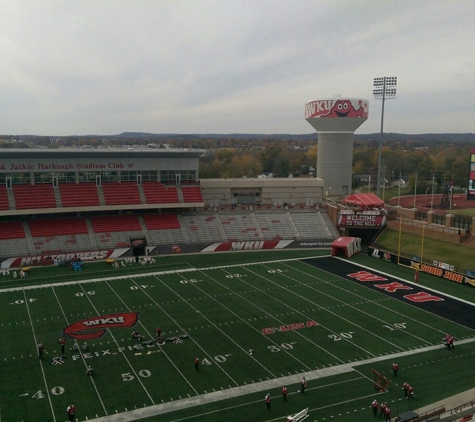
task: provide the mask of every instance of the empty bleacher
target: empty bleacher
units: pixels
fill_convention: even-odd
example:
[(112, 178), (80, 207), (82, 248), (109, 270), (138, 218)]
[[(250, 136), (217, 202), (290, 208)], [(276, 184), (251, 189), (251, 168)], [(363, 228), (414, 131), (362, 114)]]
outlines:
[(141, 231), (141, 226), (138, 217), (139, 216), (128, 214), (124, 215), (106, 216), (101, 216), (91, 217), (90, 220), (92, 224), (93, 229), (95, 233), (113, 232), (128, 231)]
[(175, 186), (166, 187), (162, 184), (158, 182), (143, 182), (142, 185), (146, 200), (146, 203), (151, 204), (155, 203), (159, 204), (164, 203), (180, 203), (177, 190)]
[(130, 247), (130, 237), (134, 237), (143, 236), (141, 225), (138, 216), (126, 214), (127, 215), (115, 216), (103, 216), (91, 217), (90, 219), (96, 241), (99, 248), (123, 248)]
[(51, 184), (46, 184), (42, 185), (13, 185), (13, 191), (15, 202), (15, 206), (17, 210), (24, 209), (47, 208), (56, 208), (56, 202), (53, 187)]
[(72, 235), (71, 234), (88, 234), (87, 224), (83, 218), (76, 217), (74, 218), (43, 219), (36, 220), (32, 220), (28, 222), (32, 237), (45, 236)]
[(0, 256), (6, 257), (7, 256), (17, 256), (28, 255), (28, 247), (25, 230), (21, 221), (11, 221), (7, 222), (0, 222)]
[(219, 222), (214, 215), (206, 214), (195, 214), (191, 215), (183, 215), (179, 217), (182, 225), (186, 230), (191, 243), (201, 243), (225, 241), (221, 235), (219, 227)]
[(248, 212), (244, 213), (232, 212), (233, 213), (224, 212), (219, 214), (223, 228), (229, 241), (250, 240), (259, 240), (259, 233)]
[(328, 223), (321, 215), (325, 214), (328, 218), (328, 214), (320, 212), (312, 211), (292, 211), (290, 214), (296, 228), (299, 234), (301, 239), (318, 239), (335, 238), (339, 236), (338, 231), (329, 220)]
[(153, 244), (157, 245), (174, 244), (181, 244), (185, 243), (182, 232), (180, 221), (176, 214), (162, 213), (164, 214), (144, 214), (143, 219), (151, 240)]
[(0, 222), (0, 239), (3, 240), (25, 238), (25, 233), (22, 221), (10, 221), (8, 222)]
[(95, 206), (99, 206), (100, 202), (96, 184), (94, 183), (81, 183), (77, 184), (60, 184), (59, 187), (61, 197), (62, 207), (74, 207)]
[(137, 184), (134, 182), (124, 182), (120, 183), (108, 182), (102, 184), (102, 188), (104, 196), (105, 205), (117, 205), (140, 204), (141, 202), (140, 195)]
[(66, 252), (91, 249), (87, 227), (85, 219), (76, 217), (74, 218), (43, 219), (29, 221), (28, 223), (36, 253), (53, 253)]
[(173, 214), (164, 213), (162, 214), (144, 214), (143, 217), (145, 223), (148, 230), (157, 230), (178, 229), (181, 227), (180, 222), (177, 215)]
[(190, 203), (203, 202), (203, 200), (201, 190), (199, 186), (192, 186), (182, 185), (182, 187), (181, 187), (184, 200), (185, 203)]
[(281, 213), (255, 212), (254, 214), (256, 218), (263, 236), (267, 240), (294, 239), (296, 237), (283, 211), (279, 212)]
[(5, 186), (0, 186), (0, 210), (8, 210), (9, 208), (9, 204), (7, 191)]

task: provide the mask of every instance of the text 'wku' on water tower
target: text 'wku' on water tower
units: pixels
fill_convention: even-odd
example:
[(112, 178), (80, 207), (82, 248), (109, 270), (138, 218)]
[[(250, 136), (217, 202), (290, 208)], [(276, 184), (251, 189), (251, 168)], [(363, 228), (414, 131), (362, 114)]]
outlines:
[(305, 104), (305, 118), (316, 130), (318, 134), (317, 177), (324, 180), (325, 190), (337, 195), (347, 195), (351, 194), (352, 178), (353, 142), (354, 131), (368, 119), (369, 102), (365, 99), (343, 98), (338, 97), (327, 99), (322, 99), (309, 102)]

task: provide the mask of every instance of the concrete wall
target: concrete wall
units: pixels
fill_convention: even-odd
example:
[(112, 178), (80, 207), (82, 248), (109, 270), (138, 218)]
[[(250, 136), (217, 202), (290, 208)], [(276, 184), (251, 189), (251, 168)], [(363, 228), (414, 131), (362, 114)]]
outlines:
[(261, 205), (281, 206), (285, 204), (299, 206), (310, 206), (322, 204), (324, 195), (322, 180), (313, 178), (275, 178), (271, 179), (257, 178), (245, 178), (241, 179), (202, 179), (200, 181), (205, 207), (224, 206), (230, 206), (237, 203), (236, 195), (242, 195), (249, 194), (254, 196)]

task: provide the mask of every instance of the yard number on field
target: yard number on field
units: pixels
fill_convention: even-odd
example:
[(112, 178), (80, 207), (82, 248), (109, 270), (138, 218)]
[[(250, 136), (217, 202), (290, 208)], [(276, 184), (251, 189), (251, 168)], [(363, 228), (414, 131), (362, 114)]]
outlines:
[[(120, 375), (122, 375), (123, 382), (124, 381), (131, 381), (136, 378), (135, 377), (135, 376), (129, 373), (125, 373)], [(146, 370), (140, 370), (138, 373), (139, 376), (143, 378), (147, 378), (151, 376), (151, 372), (150, 371), (145, 369)]]
[[(65, 390), (64, 388), (60, 386), (56, 386), (51, 389), (51, 393), (54, 395), (59, 395), (63, 394)], [(42, 390), (38, 390), (35, 394), (32, 395), (32, 398), (37, 399), (37, 400), (45, 398), (44, 394), (43, 394)]]
[[(226, 362), (227, 358), (227, 357), (231, 356), (231, 354), (228, 354), (224, 355), (218, 355), (214, 357), (214, 361), (219, 362), (217, 363), (222, 363)], [(207, 365), (211, 365), (214, 363), (209, 360), (210, 359), (204, 358), (203, 357), (202, 364)]]
[(279, 352), (283, 349), (284, 350), (291, 350), (293, 349), (293, 345), (297, 343), (295, 342), (291, 342), (293, 343), (282, 343), (280, 346), (272, 345), (267, 346), (270, 351), (273, 352)]
[(338, 335), (339, 334), (331, 334), (327, 336), (335, 341), (339, 341), (343, 339), (348, 339), (352, 338), (352, 334), (355, 332), (343, 332)]

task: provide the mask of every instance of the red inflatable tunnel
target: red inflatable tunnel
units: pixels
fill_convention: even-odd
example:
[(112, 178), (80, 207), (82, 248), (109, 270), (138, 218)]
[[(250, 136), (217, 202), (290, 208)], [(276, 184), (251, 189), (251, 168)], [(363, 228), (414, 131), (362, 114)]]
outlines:
[(341, 236), (334, 240), (332, 244), (332, 256), (344, 255), (346, 257), (350, 257), (356, 253), (361, 251), (361, 239), (354, 237), (349, 237)]

